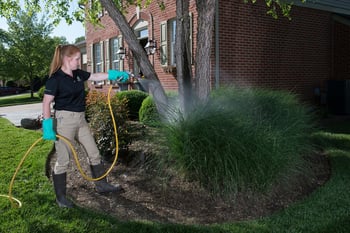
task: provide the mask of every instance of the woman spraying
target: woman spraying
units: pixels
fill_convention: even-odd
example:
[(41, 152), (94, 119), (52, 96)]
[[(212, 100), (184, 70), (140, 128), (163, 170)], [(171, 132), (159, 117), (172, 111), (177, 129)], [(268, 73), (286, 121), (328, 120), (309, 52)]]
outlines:
[[(80, 69), (81, 54), (79, 48), (74, 45), (60, 45), (56, 47), (53, 59), (51, 63), (49, 76), (44, 93), (43, 104), (43, 138), (47, 140), (55, 140), (55, 147), (57, 154), (57, 160), (52, 173), (57, 205), (61, 207), (71, 208), (75, 205), (66, 198), (66, 180), (68, 168), (70, 160), (70, 148), (60, 139), (56, 141), (56, 135), (55, 130), (56, 129), (58, 135), (63, 136), (71, 142), (75, 140), (79, 141), (86, 151), (88, 156), (93, 177), (96, 178), (102, 176), (104, 172), (100, 154), (85, 118), (85, 89), (84, 82), (88, 80), (92, 81), (115, 80), (121, 76), (127, 77), (128, 73), (112, 70), (107, 73), (90, 73)], [(112, 185), (107, 182), (106, 178), (95, 182), (96, 192), (103, 193), (118, 192), (123, 189), (120, 185)], [(55, 128), (51, 116), (51, 103), (54, 102), (55, 117), (57, 122)]]

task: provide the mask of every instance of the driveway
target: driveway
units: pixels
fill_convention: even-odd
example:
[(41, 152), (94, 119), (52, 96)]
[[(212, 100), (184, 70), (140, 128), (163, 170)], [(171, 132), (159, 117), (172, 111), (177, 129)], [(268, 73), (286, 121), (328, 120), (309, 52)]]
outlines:
[(0, 107), (0, 117), (6, 118), (7, 119), (12, 122), (15, 126), (21, 126), (20, 121), (21, 123), (21, 119), (26, 118), (30, 118), (35, 119), (42, 114), (42, 103), (37, 103), (35, 104), (31, 104), (12, 106), (4, 107)]

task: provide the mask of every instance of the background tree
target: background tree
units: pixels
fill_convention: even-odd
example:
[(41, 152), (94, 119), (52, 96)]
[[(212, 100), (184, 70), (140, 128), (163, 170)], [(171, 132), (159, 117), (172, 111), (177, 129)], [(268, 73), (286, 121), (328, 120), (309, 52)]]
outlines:
[(31, 13), (20, 11), (15, 17), (8, 19), (8, 32), (3, 32), (7, 35), (2, 40), (3, 47), (5, 45), (3, 52), (4, 55), (1, 61), (2, 75), (6, 77), (7, 80), (20, 81), (26, 85), (30, 85), (31, 97), (33, 97), (33, 90), (34, 80), (42, 78), (47, 74), (51, 59), (53, 55), (55, 44), (62, 42), (62, 38), (50, 38), (49, 35), (53, 29), (52, 24), (47, 24), (47, 19), (43, 18), (40, 20), (37, 19), (36, 13)]
[(2, 42), (7, 40), (7, 34), (5, 30), (0, 29), (0, 54), (1, 54), (0, 59), (0, 84), (4, 84), (6, 80), (5, 65), (5, 58), (6, 58), (5, 54), (6, 50), (4, 44)]
[(76, 38), (74, 43), (78, 43), (84, 41), (85, 40), (85, 36), (81, 36), (81, 37)]

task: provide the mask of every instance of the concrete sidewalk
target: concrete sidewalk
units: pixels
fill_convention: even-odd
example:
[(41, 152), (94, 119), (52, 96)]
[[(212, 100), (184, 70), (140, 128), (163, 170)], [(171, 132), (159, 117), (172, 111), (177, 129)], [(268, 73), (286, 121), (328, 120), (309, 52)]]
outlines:
[(12, 106), (4, 107), (0, 107), (0, 117), (6, 118), (7, 119), (12, 122), (15, 126), (21, 126), (20, 121), (21, 123), (21, 119), (26, 118), (36, 119), (37, 118), (42, 114), (42, 103), (37, 103), (35, 104), (31, 104)]

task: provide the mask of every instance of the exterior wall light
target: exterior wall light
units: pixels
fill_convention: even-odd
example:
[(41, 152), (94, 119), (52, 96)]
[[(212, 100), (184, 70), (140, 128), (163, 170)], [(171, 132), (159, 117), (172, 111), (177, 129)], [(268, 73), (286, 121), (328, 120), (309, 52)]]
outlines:
[(155, 54), (157, 48), (156, 41), (154, 40), (149, 40), (145, 46), (144, 48), (145, 48), (147, 55), (154, 55), (154, 52)]
[(127, 49), (123, 47), (120, 47), (118, 51), (117, 52), (118, 56), (119, 55), (120, 60), (124, 60), (127, 56)]

